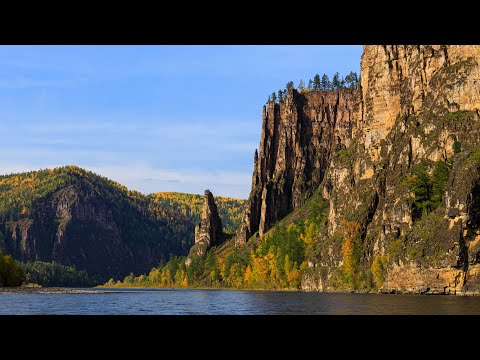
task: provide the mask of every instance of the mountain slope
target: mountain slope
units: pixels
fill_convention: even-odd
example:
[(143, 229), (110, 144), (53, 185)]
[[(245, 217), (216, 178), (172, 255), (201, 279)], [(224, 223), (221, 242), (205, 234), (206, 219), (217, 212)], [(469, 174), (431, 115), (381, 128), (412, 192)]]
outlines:
[(167, 259), (170, 253), (185, 254), (193, 241), (193, 224), (188, 218), (170, 209), (157, 206), (154, 210), (150, 209), (148, 197), (134, 191), (129, 191), (120, 184), (74, 166), (58, 168), (0, 177), (0, 249), (21, 261), (53, 261), (66, 265), (74, 265), (78, 268), (87, 270), (91, 275), (98, 275), (103, 277), (145, 271), (163, 259)]

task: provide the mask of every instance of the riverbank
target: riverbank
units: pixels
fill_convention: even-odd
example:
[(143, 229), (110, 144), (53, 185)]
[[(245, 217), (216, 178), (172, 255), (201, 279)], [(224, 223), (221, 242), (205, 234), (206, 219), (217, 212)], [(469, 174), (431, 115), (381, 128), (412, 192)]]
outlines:
[(3, 294), (90, 294), (109, 293), (113, 293), (118, 292), (114, 290), (92, 289), (79, 289), (73, 288), (51, 287), (2, 287), (0, 290), (0, 295)]
[(231, 287), (199, 286), (187, 286), (183, 287), (167, 286), (158, 287), (154, 286), (109, 286), (104, 284), (96, 286), (95, 288), (100, 289), (118, 289), (133, 290), (137, 289), (142, 290), (142, 289), (153, 290), (216, 290), (239, 291), (252, 291), (275, 292), (303, 292), (304, 290), (296, 288), (235, 288)]

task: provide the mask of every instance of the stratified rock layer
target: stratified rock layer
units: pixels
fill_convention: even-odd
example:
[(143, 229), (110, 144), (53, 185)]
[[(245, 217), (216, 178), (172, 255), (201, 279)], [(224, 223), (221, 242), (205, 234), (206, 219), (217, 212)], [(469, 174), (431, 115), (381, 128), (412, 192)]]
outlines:
[[(386, 260), (385, 283), (376, 285), (386, 292), (397, 292), (465, 294), (477, 294), (480, 280), (475, 269), (478, 262), (478, 248), (472, 248), (478, 232), (478, 217), (480, 173), (474, 154), (480, 143), (479, 109), (480, 105), (480, 46), (365, 46), (361, 65), (361, 112), (357, 115), (359, 127), (355, 131), (354, 143), (346, 159), (333, 158), (323, 189), (324, 194), (330, 201), (330, 212), (328, 234), (331, 238), (337, 234), (342, 220), (355, 221), (362, 225), (362, 264), (367, 272), (376, 257)], [(436, 210), (420, 219), (414, 219), (411, 187), (406, 186), (412, 170), (422, 162), (427, 164), (431, 175), (437, 162), (443, 162), (452, 166), (444, 195), (444, 200)], [(342, 260), (338, 252), (320, 265), (329, 268), (340, 267)], [(332, 289), (331, 275), (335, 272), (330, 271), (324, 276), (323, 289)], [(326, 244), (322, 258), (327, 259), (327, 253), (336, 247)], [(454, 143), (462, 149), (455, 155)]]

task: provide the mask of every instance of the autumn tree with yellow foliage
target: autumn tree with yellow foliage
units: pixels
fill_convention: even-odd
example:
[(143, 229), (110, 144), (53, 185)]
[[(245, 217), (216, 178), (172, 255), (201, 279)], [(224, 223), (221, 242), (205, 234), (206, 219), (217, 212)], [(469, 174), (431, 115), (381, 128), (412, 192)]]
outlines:
[(360, 261), (360, 256), (362, 247), (361, 230), (361, 225), (357, 222), (343, 220), (340, 223), (340, 228), (339, 232), (343, 237), (341, 253), (343, 261), (342, 270), (344, 277), (344, 281), (346, 285), (353, 288), (358, 284), (358, 280)]

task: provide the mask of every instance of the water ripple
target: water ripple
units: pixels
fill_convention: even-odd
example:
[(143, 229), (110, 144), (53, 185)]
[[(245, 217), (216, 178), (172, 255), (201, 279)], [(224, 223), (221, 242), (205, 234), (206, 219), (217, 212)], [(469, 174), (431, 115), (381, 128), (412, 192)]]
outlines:
[(404, 295), (354, 294), (336, 294), (314, 293), (211, 290), (133, 289), (123, 289), (114, 293), (62, 294), (0, 294), (0, 314), (72, 314), (105, 315), (125, 314), (146, 315), (152, 314), (213, 315), (292, 314), (480, 314), (480, 297), (428, 296)]

